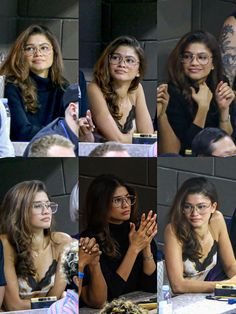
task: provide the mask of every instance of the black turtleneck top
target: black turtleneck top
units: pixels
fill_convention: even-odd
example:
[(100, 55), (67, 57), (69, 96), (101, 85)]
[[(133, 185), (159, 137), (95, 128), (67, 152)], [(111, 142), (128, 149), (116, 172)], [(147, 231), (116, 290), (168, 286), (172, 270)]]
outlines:
[(12, 83), (7, 83), (5, 89), (5, 97), (8, 98), (8, 104), (10, 109), (11, 115), (11, 133), (10, 133), (12, 141), (30, 141), (35, 134), (42, 128), (47, 125), (56, 118), (64, 116), (64, 110), (62, 102), (62, 97), (64, 92), (59, 86), (55, 87), (52, 82), (51, 78), (44, 78), (40, 77), (33, 73), (30, 73), (30, 77), (35, 81), (37, 88), (37, 94), (39, 106), (40, 106), (36, 113), (27, 112), (22, 97), (21, 91), (19, 87)]
[[(104, 278), (107, 284), (108, 290), (108, 301), (118, 297), (123, 294), (135, 291), (157, 292), (157, 275), (156, 271), (150, 276), (144, 274), (143, 269), (143, 260), (142, 253), (139, 253), (134, 264), (133, 268), (127, 281), (123, 280), (116, 272), (124, 257), (128, 249), (129, 245), (130, 222), (125, 222), (121, 224), (109, 224), (110, 232), (112, 237), (116, 240), (119, 245), (120, 257), (113, 259), (109, 257), (103, 253), (100, 258), (100, 263)], [(96, 233), (87, 230), (81, 233), (81, 237), (89, 236), (90, 237), (95, 237), (99, 245), (99, 241), (97, 238)], [(154, 259), (155, 263), (156, 261), (157, 251), (156, 246), (154, 241), (151, 242), (151, 247)]]

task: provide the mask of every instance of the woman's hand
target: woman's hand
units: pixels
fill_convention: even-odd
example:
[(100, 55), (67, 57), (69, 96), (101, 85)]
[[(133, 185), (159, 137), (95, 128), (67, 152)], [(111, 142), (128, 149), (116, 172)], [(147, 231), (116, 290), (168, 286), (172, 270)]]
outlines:
[(207, 113), (209, 109), (209, 108), (213, 95), (211, 91), (205, 82), (201, 84), (200, 83), (198, 92), (197, 93), (193, 87), (191, 87), (192, 94), (192, 98), (198, 105), (198, 109), (204, 109)]
[(144, 213), (143, 215), (142, 213), (141, 221), (140, 225), (137, 231), (135, 230), (135, 226), (132, 222), (131, 225), (131, 229), (129, 234), (130, 246), (132, 246), (138, 254), (141, 251), (150, 244), (154, 236), (156, 235), (157, 231), (156, 214), (153, 215), (153, 211), (149, 211), (147, 218)]
[(220, 81), (218, 85), (217, 86), (215, 94), (215, 98), (220, 111), (224, 111), (227, 110), (228, 112), (228, 109), (235, 97), (235, 95), (233, 91), (230, 86), (226, 82)]
[(98, 263), (100, 258), (101, 252), (99, 249), (99, 245), (96, 243), (96, 239), (94, 238), (84, 237), (86, 238), (80, 238), (79, 245), (79, 264), (81, 268), (83, 268), (87, 265), (93, 265)]
[(157, 87), (157, 118), (158, 118), (164, 114), (166, 113), (166, 111), (169, 101), (168, 84), (162, 84)]

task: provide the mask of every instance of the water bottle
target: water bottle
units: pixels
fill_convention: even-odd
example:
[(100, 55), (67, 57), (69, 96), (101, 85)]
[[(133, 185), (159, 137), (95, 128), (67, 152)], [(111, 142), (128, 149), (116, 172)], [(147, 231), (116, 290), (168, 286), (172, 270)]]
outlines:
[(170, 289), (169, 285), (163, 285), (162, 288), (162, 299), (159, 303), (159, 314), (172, 314), (172, 303)]
[(0, 100), (4, 106), (6, 111), (7, 121), (6, 120), (6, 125), (8, 136), (10, 136), (10, 122), (11, 118), (10, 111), (8, 104), (8, 99), (6, 98), (0, 98)]

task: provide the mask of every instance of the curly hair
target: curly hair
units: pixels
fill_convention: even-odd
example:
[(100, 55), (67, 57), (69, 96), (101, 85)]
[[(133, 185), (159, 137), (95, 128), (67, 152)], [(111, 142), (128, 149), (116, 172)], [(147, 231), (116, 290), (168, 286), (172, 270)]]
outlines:
[(116, 299), (111, 302), (106, 304), (102, 310), (101, 309), (100, 314), (123, 314), (148, 314), (148, 311), (144, 309), (143, 309), (131, 301), (129, 300), (120, 299)]
[[(105, 174), (97, 177), (92, 181), (88, 189), (86, 197), (86, 203), (85, 214), (87, 225), (87, 229), (92, 231), (96, 233), (96, 239), (99, 244), (101, 251), (105, 253), (108, 256), (115, 258), (120, 255), (118, 245), (115, 241), (110, 234), (109, 227), (109, 223), (107, 217), (112, 204), (112, 198), (114, 193), (117, 188), (121, 186), (126, 188), (129, 194), (137, 197), (135, 191), (131, 187), (124, 183), (121, 179), (114, 175), (110, 174)], [(135, 204), (131, 205), (131, 214), (130, 221), (136, 223), (137, 217), (137, 200)]]
[(78, 265), (79, 259), (78, 250), (79, 248), (78, 241), (74, 241), (65, 247), (65, 248), (62, 254), (61, 261), (61, 271), (64, 275), (68, 284), (74, 285), (73, 281), (73, 277), (76, 276), (78, 276)]
[(120, 120), (123, 115), (119, 110), (118, 101), (118, 96), (113, 87), (112, 78), (110, 74), (109, 65), (109, 56), (115, 52), (120, 46), (127, 46), (133, 48), (139, 59), (139, 72), (140, 76), (133, 79), (129, 88), (128, 93), (136, 89), (143, 78), (144, 77), (145, 67), (144, 53), (142, 48), (138, 41), (134, 37), (126, 36), (122, 36), (117, 38), (108, 45), (105, 49), (95, 65), (94, 70), (94, 81), (100, 88), (102, 92), (107, 103), (108, 108), (112, 116), (116, 120)]
[[(9, 242), (15, 250), (16, 256), (15, 264), (17, 276), (24, 278), (31, 276), (35, 276), (36, 270), (34, 266), (31, 247), (33, 234), (32, 233), (30, 219), (32, 205), (37, 193), (42, 191), (47, 193), (46, 188), (43, 182), (36, 180), (24, 181), (17, 184), (8, 190), (8, 191), (5, 195), (1, 205), (0, 226), (0, 232), (7, 235)], [(51, 237), (51, 229), (44, 229), (44, 234), (50, 241)]]
[(179, 89), (189, 103), (188, 109), (193, 116), (195, 115), (197, 108), (196, 103), (192, 99), (191, 86), (198, 89), (194, 82), (187, 77), (184, 72), (183, 67), (181, 60), (182, 55), (188, 46), (194, 43), (200, 43), (204, 45), (209, 49), (212, 54), (212, 60), (214, 67), (209, 74), (207, 78), (206, 83), (214, 95), (218, 82), (223, 79), (223, 69), (222, 62), (219, 45), (215, 37), (211, 34), (202, 30), (198, 30), (192, 32), (186, 33), (180, 40), (169, 56), (167, 64), (168, 72), (170, 81)]
[(183, 259), (195, 257), (201, 258), (202, 254), (202, 251), (200, 243), (193, 228), (190, 224), (185, 217), (183, 213), (183, 206), (185, 201), (189, 194), (201, 194), (210, 199), (211, 203), (216, 202), (218, 205), (218, 198), (216, 189), (213, 183), (209, 182), (205, 177), (194, 177), (185, 181), (177, 192), (170, 210), (170, 222), (177, 237), (177, 238), (183, 246)]
[(60, 86), (63, 90), (68, 81), (62, 76), (63, 70), (63, 63), (61, 50), (58, 42), (56, 38), (52, 33), (46, 26), (40, 25), (31, 25), (25, 30), (21, 33), (13, 44), (9, 53), (6, 59), (1, 66), (0, 71), (0, 75), (6, 75), (6, 83), (9, 82), (14, 84), (19, 87), (22, 93), (22, 97), (25, 105), (25, 110), (33, 113), (37, 112), (39, 106), (37, 96), (37, 90), (36, 86), (34, 82), (29, 75), (30, 71), (29, 66), (26, 62), (24, 52), (24, 48), (30, 36), (38, 34), (43, 35), (49, 40), (53, 48), (53, 63), (50, 69), (49, 73), (52, 80), (54, 86)]

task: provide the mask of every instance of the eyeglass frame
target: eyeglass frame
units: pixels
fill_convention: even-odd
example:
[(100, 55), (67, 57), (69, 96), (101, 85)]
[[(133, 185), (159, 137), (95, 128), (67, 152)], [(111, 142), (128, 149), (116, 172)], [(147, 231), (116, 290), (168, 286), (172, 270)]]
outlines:
[[(45, 206), (48, 211), (50, 207), (51, 211), (51, 213), (54, 214), (57, 212), (59, 204), (58, 206), (58, 203), (48, 201), (46, 202), (36, 201), (34, 202), (33, 203), (32, 209), (37, 211), (37, 208), (35, 208), (35, 205), (39, 205), (42, 206), (41, 211), (40, 213), (38, 212), (37, 214), (41, 214), (42, 214), (45, 208)], [(56, 209), (54, 212), (51, 207), (52, 205), (54, 206), (55, 204)]]
[[(29, 44), (24, 47), (23, 49), (26, 56), (34, 56), (36, 52), (40, 51), (39, 52), (40, 54), (44, 56), (48, 56), (52, 53), (53, 49), (53, 47), (49, 44), (46, 43), (41, 45), (42, 47), (38, 46), (30, 45)], [(43, 46), (45, 45), (49, 48), (48, 53), (45, 54), (41, 49)], [(26, 51), (27, 47), (28, 45), (28, 48), (32, 48), (34, 52), (30, 53)]]
[[(123, 60), (125, 64), (128, 68), (134, 68), (138, 63), (139, 65), (140, 61), (136, 60), (136, 58), (132, 56), (122, 56), (121, 54), (117, 53), (112, 53), (108, 55), (108, 60), (110, 64), (115, 65), (119, 65)], [(115, 56), (119, 57), (119, 61), (117, 63), (113, 63), (111, 62), (111, 58), (113, 55), (117, 55)], [(135, 63), (134, 63), (131, 65), (130, 65), (126, 62), (125, 58), (130, 58), (134, 59)]]
[[(214, 58), (213, 57), (211, 54), (211, 56), (206, 53), (200, 53), (194, 54), (190, 52), (183, 52), (180, 56), (180, 60), (182, 64), (190, 64), (194, 59), (195, 57), (197, 61), (200, 65), (207, 65), (209, 64), (209, 60)], [(203, 55), (207, 56), (207, 63), (201, 63), (199, 60), (199, 55)], [(191, 55), (191, 60), (186, 62), (185, 60), (184, 62), (183, 56), (184, 54), (188, 54)]]
[[(212, 206), (212, 202), (210, 202), (209, 205), (207, 205), (204, 209), (202, 213), (201, 210), (199, 210), (198, 206), (202, 205), (206, 205), (205, 203), (201, 203), (194, 205), (187, 203), (185, 203), (182, 205), (183, 213), (188, 215), (193, 213), (196, 209), (196, 212), (200, 215), (202, 215), (206, 213), (204, 212)], [(184, 208), (185, 205), (188, 205), (190, 207), (190, 211), (188, 212), (186, 212), (186, 210)]]
[[(118, 208), (123, 206), (123, 205), (125, 201), (127, 205), (131, 206), (135, 204), (136, 202), (136, 196), (134, 195), (128, 195), (124, 196), (117, 196), (112, 198), (112, 203), (114, 206), (114, 207)], [(118, 206), (114, 203), (114, 199), (115, 200), (117, 199), (121, 199), (122, 201), (120, 205)], [(130, 204), (128, 203), (128, 199), (130, 199)], [(133, 199), (133, 201), (131, 201), (131, 196)]]

